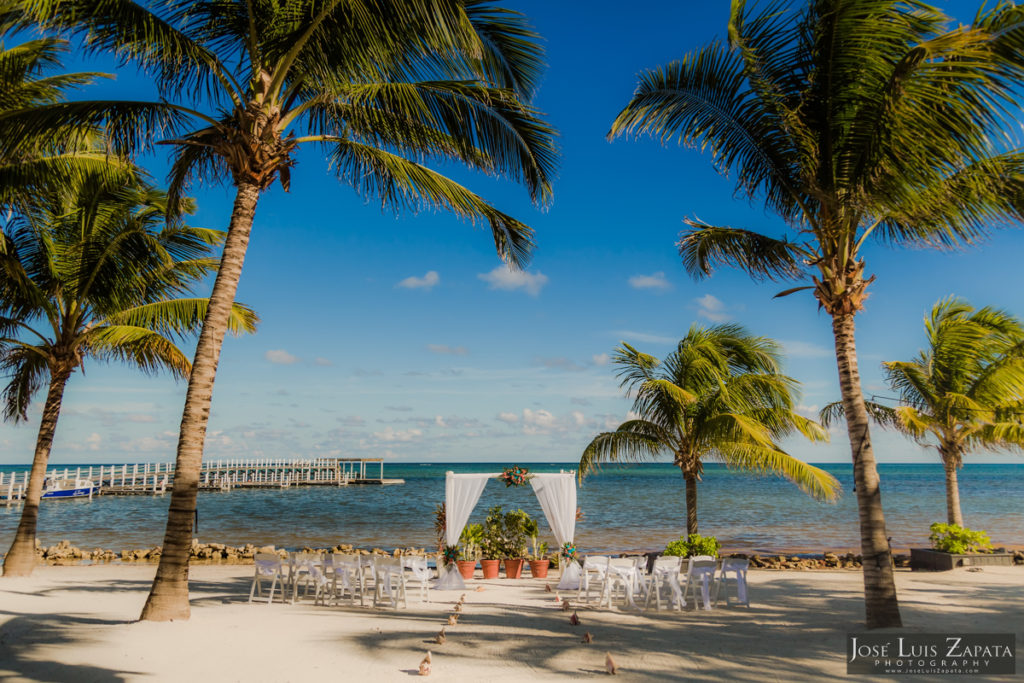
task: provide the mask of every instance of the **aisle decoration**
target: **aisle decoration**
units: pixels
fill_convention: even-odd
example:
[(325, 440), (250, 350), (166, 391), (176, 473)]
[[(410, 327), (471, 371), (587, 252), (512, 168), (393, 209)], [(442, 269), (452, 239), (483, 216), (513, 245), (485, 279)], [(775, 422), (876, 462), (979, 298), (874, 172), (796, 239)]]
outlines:
[(453, 565), (459, 558), (459, 549), (458, 545), (445, 545), (443, 553), (444, 565)]
[(514, 466), (509, 468), (505, 468), (500, 477), (507, 487), (516, 487), (525, 486), (527, 482), (528, 469), (517, 466)]
[(561, 552), (562, 556), (570, 560), (575, 560), (577, 555), (577, 550), (576, 545), (570, 542), (567, 542), (563, 544)]

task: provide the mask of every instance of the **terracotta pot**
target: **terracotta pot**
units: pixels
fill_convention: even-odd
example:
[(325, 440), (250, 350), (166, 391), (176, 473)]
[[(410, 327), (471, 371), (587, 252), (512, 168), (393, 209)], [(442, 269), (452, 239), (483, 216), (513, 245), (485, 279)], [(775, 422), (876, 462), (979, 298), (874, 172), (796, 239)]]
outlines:
[(521, 574), (524, 562), (524, 559), (504, 559), (506, 578), (509, 579), (517, 579), (521, 578)]
[(472, 579), (475, 573), (476, 561), (465, 561), (459, 560), (457, 563), (459, 571), (464, 579)]
[(531, 575), (534, 578), (547, 578), (550, 562), (549, 560), (546, 559), (542, 560), (530, 560), (529, 563)]
[(494, 579), (498, 577), (500, 564), (500, 560), (485, 560), (480, 561), (484, 579)]

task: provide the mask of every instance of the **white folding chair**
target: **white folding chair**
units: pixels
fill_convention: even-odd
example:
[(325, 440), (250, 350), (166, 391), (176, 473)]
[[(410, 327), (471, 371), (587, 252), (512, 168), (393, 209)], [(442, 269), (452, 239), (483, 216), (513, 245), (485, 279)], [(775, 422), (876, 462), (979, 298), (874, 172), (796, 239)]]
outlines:
[(689, 558), (685, 585), (683, 590), (684, 602), (686, 596), (692, 593), (695, 607), (698, 603), (698, 591), (700, 598), (700, 602), (705, 610), (711, 610), (710, 592), (714, 579), (717, 563), (713, 557), (707, 556), (696, 556)]
[(749, 564), (749, 560), (745, 558), (724, 558), (715, 581), (715, 587), (714, 604), (717, 605), (720, 591), (725, 588), (725, 603), (729, 605), (729, 574), (733, 575), (731, 581), (735, 584), (737, 603), (750, 607), (749, 602), (746, 577)]
[(653, 594), (656, 609), (661, 610), (662, 591), (667, 587), (669, 591), (666, 601), (669, 607), (673, 606), (677, 609), (681, 609), (683, 604), (682, 590), (679, 581), (679, 577), (681, 566), (681, 556), (661, 556), (656, 559), (646, 585), (646, 593), (644, 605), (644, 610), (649, 607)]
[(275, 588), (280, 582), (280, 589), (282, 600), (284, 600), (285, 587), (284, 564), (278, 555), (270, 553), (257, 553), (254, 557), (255, 572), (249, 598), (250, 604), (255, 594), (262, 598), (262, 583), (265, 579), (270, 581), (267, 603), (269, 605), (272, 601)]
[(613, 600), (621, 594), (623, 607), (627, 605), (634, 608), (638, 608), (634, 599), (634, 595), (638, 579), (636, 572), (636, 561), (632, 558), (611, 558), (608, 563), (604, 594), (601, 604), (611, 607)]
[(590, 593), (592, 586), (599, 600), (603, 600), (607, 581), (607, 573), (609, 562), (609, 556), (586, 556), (582, 563), (582, 570), (577, 601), (590, 603)]
[(429, 602), (429, 581), (432, 580), (432, 571), (429, 569), (428, 562), (426, 557), (408, 557), (403, 559), (404, 567), (409, 570), (409, 580), (419, 582), (420, 598), (422, 601)]
[[(332, 569), (332, 579), (333, 589), (339, 599), (347, 596), (353, 603), (358, 596), (360, 606), (364, 605), (365, 588), (364, 571), (359, 555), (333, 554), (329, 556)], [(325, 567), (327, 564), (327, 558), (325, 558)]]
[(292, 602), (296, 602), (298, 595), (298, 589), (300, 581), (304, 584), (304, 594), (308, 595), (310, 587), (313, 583), (312, 568), (316, 567), (322, 571), (323, 563), (323, 558), (320, 553), (310, 552), (294, 552), (289, 554), (289, 574), (288, 579), (292, 592)]
[(374, 559), (376, 579), (375, 584), (374, 607), (386, 602), (396, 609), (400, 603), (403, 608), (407, 607), (405, 574), (400, 557), (375, 556)]

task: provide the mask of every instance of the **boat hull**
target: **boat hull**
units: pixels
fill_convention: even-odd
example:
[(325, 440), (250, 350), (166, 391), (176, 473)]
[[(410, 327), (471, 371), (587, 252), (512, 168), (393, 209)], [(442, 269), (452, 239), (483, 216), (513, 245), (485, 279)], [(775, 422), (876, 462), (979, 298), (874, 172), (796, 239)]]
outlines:
[(88, 497), (95, 492), (93, 488), (77, 488), (73, 489), (44, 492), (41, 497), (45, 499), (77, 498), (82, 497)]

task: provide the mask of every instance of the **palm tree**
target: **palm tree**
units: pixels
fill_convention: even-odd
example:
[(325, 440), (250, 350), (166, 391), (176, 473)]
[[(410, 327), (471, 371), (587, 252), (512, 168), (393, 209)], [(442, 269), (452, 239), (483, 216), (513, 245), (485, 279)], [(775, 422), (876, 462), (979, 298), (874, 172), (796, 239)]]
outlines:
[(880, 486), (857, 364), (854, 317), (862, 309), (872, 277), (866, 277), (863, 250), (869, 240), (897, 246), (952, 248), (981, 238), (992, 221), (1021, 218), (1024, 207), (1024, 154), (1008, 147), (1004, 125), (1016, 125), (1014, 96), (1024, 71), (1024, 10), (1006, 2), (978, 15), (972, 25), (947, 30), (949, 19), (940, 11), (915, 0), (817, 0), (769, 2), (762, 13), (751, 11), (744, 0), (733, 0), (728, 45), (716, 41), (667, 66), (642, 74), (637, 92), (612, 125), (610, 136), (648, 134), (710, 151), (715, 168), (737, 178), (737, 190), (751, 198), (761, 197), (795, 235), (794, 241), (748, 229), (715, 226), (691, 219), (678, 244), (685, 268), (698, 279), (724, 264), (739, 267), (758, 280), (812, 280), (778, 295), (811, 289), (818, 304), (831, 318), (842, 399), (851, 447), (860, 523), (868, 628), (901, 625), (883, 512)]
[[(37, 517), (46, 467), (59, 416), (65, 386), (72, 374), (88, 359), (126, 362), (150, 374), (165, 369), (176, 377), (187, 378), (191, 365), (172, 338), (197, 331), (209, 306), (206, 299), (182, 297), (217, 267), (210, 253), (223, 241), (223, 233), (187, 226), (177, 216), (167, 215), (165, 194), (150, 187), (113, 185), (100, 173), (48, 192), (45, 201), (33, 202), (26, 213), (15, 217), (3, 227), (0, 255), (0, 370), (9, 380), (2, 393), (4, 420), (25, 421), (31, 400), (44, 385), (48, 387), (20, 523), (4, 564), (4, 577), (30, 575), (34, 566)], [(257, 318), (252, 311), (236, 303), (228, 322), (233, 330), (253, 331)]]
[[(100, 172), (119, 177), (125, 182), (131, 182), (130, 168), (112, 162), (105, 150), (98, 149), (92, 140), (92, 132), (79, 126), (56, 126), (49, 129), (37, 129), (27, 138), (16, 141), (9, 135), (0, 135), (0, 207), (9, 207), (26, 199), (28, 195), (45, 187), (58, 185), (79, 174)], [(91, 83), (103, 74), (85, 72), (62, 74), (51, 73), (60, 66), (60, 57), (69, 50), (66, 41), (50, 37), (39, 37), (9, 47), (0, 39), (0, 123), (9, 115), (17, 116), (35, 107), (61, 102), (75, 89)], [(0, 2), (0, 38), (11, 35), (21, 24), (15, 13), (5, 11)]]
[(549, 201), (556, 154), (552, 131), (527, 103), (539, 81), (542, 53), (523, 15), (476, 0), (167, 0), (142, 5), (128, 0), (25, 0), (29, 13), (44, 26), (80, 34), (85, 48), (135, 61), (151, 75), (168, 101), (156, 103), (79, 102), (41, 108), (6, 125), (16, 137), (45, 124), (103, 121), (121, 151), (132, 152), (162, 129), (173, 131), (174, 160), (168, 184), (172, 202), (194, 181), (233, 182), (235, 199), (223, 255), (193, 362), (179, 436), (175, 479), (161, 559), (142, 619), (188, 619), (188, 557), (198, 481), (213, 384), (229, 310), (236, 291), (259, 196), (277, 180), (287, 191), (297, 148), (318, 144), (341, 182), (393, 209), (437, 207), (489, 225), (499, 255), (514, 268), (526, 263), (533, 243), (531, 228), (501, 212), (464, 187), (423, 165), (426, 160), (452, 161), (524, 183), (536, 204)]
[[(987, 307), (976, 310), (964, 301), (952, 297), (938, 302), (925, 320), (928, 347), (912, 361), (883, 362), (889, 385), (898, 392), (901, 405), (895, 408), (868, 402), (868, 412), (879, 425), (893, 428), (938, 451), (945, 470), (947, 523), (963, 526), (958, 484), (958, 473), (966, 453), (977, 450), (1024, 450), (1024, 327), (1018, 319), (1003, 311)], [(821, 416), (826, 425), (843, 417), (841, 403), (833, 403), (822, 409)]]
[(839, 496), (839, 484), (832, 475), (787, 454), (777, 443), (778, 439), (795, 431), (816, 442), (829, 438), (820, 426), (793, 411), (796, 381), (780, 373), (779, 347), (769, 339), (752, 336), (738, 325), (726, 324), (704, 328), (694, 325), (663, 362), (624, 343), (613, 356), (623, 386), (635, 395), (632, 411), (638, 416), (621, 424), (615, 431), (598, 434), (586, 448), (579, 462), (579, 481), (601, 462), (652, 459), (671, 453), (674, 464), (680, 468), (685, 482), (687, 535), (697, 533), (697, 487), (706, 461), (721, 462), (732, 468), (783, 475), (813, 497), (832, 501)]

